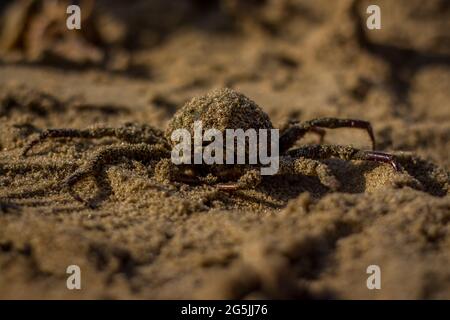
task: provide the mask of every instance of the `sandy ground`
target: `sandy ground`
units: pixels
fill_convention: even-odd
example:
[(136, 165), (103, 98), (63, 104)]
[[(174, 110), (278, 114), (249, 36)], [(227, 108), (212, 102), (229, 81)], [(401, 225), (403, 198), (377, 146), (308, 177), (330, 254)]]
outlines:
[[(361, 27), (368, 1), (266, 1), (263, 5), (254, 0), (247, 5), (231, 0), (203, 2), (187, 0), (168, 5), (165, 1), (135, 1), (125, 7), (116, 1), (109, 9), (98, 10), (105, 41), (86, 40), (93, 47), (70, 58), (52, 38), (45, 50), (34, 47), (32, 38), (0, 56), (0, 298), (253, 298), (450, 299), (450, 25), (450, 7), (448, 1), (369, 1), (381, 5), (383, 29), (373, 32)], [(154, 178), (154, 162), (144, 163), (123, 159), (105, 167), (99, 176), (81, 181), (74, 190), (91, 203), (89, 207), (77, 201), (58, 184), (102, 147), (122, 144), (117, 138), (49, 140), (35, 147), (26, 158), (21, 156), (23, 146), (46, 128), (85, 128), (91, 126), (119, 126), (127, 122), (149, 124), (163, 131), (175, 111), (193, 97), (224, 87), (231, 87), (255, 101), (269, 116), (277, 128), (290, 119), (305, 120), (324, 116), (361, 118), (372, 122), (380, 150), (396, 154), (404, 170), (395, 173), (391, 166), (361, 161), (325, 160), (342, 184), (340, 192), (331, 192), (314, 176), (275, 176), (266, 178), (257, 189), (226, 194), (209, 185), (190, 185), (179, 182), (160, 182)], [(354, 129), (328, 130), (325, 142), (369, 148), (367, 135)], [(82, 291), (66, 289), (66, 267), (75, 264), (82, 269)], [(368, 265), (379, 265), (382, 273), (382, 290), (367, 290)], [(106, 54), (109, 60), (98, 61), (96, 54), (86, 56), (90, 49)], [(315, 143), (315, 136), (307, 136), (299, 144)], [(53, 59), (60, 54), (65, 60)]]

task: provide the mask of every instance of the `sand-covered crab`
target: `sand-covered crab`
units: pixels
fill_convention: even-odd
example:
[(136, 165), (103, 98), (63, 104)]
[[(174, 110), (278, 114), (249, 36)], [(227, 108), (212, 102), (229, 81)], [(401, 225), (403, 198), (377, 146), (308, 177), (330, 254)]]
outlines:
[[(223, 132), (226, 129), (274, 129), (267, 114), (254, 102), (242, 94), (230, 89), (217, 89), (203, 96), (194, 98), (179, 109), (170, 121), (165, 132), (147, 125), (127, 124), (118, 128), (94, 128), (82, 130), (72, 129), (49, 129), (41, 133), (39, 137), (29, 142), (22, 151), (24, 156), (37, 144), (47, 139), (62, 138), (71, 138), (92, 139), (106, 137), (114, 137), (126, 143), (126, 144), (103, 147), (95, 153), (91, 159), (67, 178), (64, 182), (64, 187), (71, 189), (76, 183), (88, 176), (95, 175), (106, 166), (118, 162), (125, 158), (145, 162), (157, 161), (155, 172), (158, 179), (191, 183), (207, 183), (215, 186), (219, 189), (229, 191), (256, 187), (263, 179), (259, 172), (260, 164), (250, 165), (218, 165), (194, 164), (174, 165), (171, 160), (171, 150), (175, 143), (171, 139), (171, 135), (174, 130), (181, 128), (193, 130), (194, 121), (202, 121), (204, 128), (214, 128)], [(340, 184), (327, 165), (319, 160), (335, 157), (346, 160), (363, 160), (390, 163), (397, 171), (398, 165), (391, 154), (374, 151), (364, 151), (348, 146), (318, 144), (301, 146), (293, 149), (294, 144), (308, 132), (314, 132), (323, 136), (323, 128), (333, 129), (346, 127), (363, 129), (367, 131), (375, 148), (374, 135), (370, 123), (362, 120), (327, 118), (320, 118), (300, 123), (291, 123), (281, 132), (279, 142), (279, 159), (280, 167), (277, 174), (306, 175), (316, 175), (324, 186), (336, 191)]]

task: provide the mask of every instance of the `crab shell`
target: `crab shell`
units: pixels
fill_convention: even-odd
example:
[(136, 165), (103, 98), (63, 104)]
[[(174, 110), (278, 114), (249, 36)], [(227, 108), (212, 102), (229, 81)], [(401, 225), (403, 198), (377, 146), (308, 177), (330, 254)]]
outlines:
[(167, 140), (173, 145), (177, 144), (171, 140), (171, 133), (177, 129), (187, 129), (194, 137), (194, 121), (201, 121), (203, 130), (212, 129), (216, 129), (224, 133), (226, 129), (242, 129), (245, 131), (248, 129), (273, 129), (273, 126), (267, 114), (253, 101), (242, 94), (227, 88), (214, 90), (203, 96), (194, 98), (185, 104), (175, 114), (169, 123), (165, 133)]
[[(171, 136), (175, 129), (187, 129), (190, 133), (193, 140), (194, 134), (194, 122), (201, 121), (203, 132), (208, 129), (215, 129), (221, 131), (223, 136), (225, 145), (225, 129), (241, 129), (245, 131), (249, 129), (256, 129), (259, 142), (259, 133), (258, 129), (273, 129), (273, 126), (267, 114), (253, 101), (242, 94), (230, 89), (226, 88), (224, 89), (216, 89), (203, 96), (194, 98), (185, 104), (182, 108), (177, 111), (169, 123), (165, 133), (166, 138), (173, 147), (179, 142), (172, 141)], [(206, 174), (211, 173), (222, 181), (227, 180), (233, 180), (239, 177), (246, 169), (249, 165), (231, 165), (225, 164), (225, 159), (223, 164), (201, 165), (195, 165), (196, 172)], [(248, 148), (245, 149), (246, 159), (248, 159)], [(224, 146), (224, 158), (226, 157), (226, 151)]]

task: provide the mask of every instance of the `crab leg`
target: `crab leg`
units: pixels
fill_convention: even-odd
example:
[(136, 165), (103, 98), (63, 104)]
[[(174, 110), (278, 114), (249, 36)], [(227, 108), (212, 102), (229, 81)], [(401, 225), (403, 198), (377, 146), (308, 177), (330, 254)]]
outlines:
[(366, 151), (357, 149), (349, 146), (329, 145), (311, 145), (292, 150), (288, 152), (289, 155), (295, 157), (303, 157), (313, 159), (325, 159), (335, 157), (346, 160), (363, 160), (381, 162), (390, 164), (396, 171), (400, 171), (400, 165), (394, 160), (394, 155), (376, 151)]
[(375, 149), (375, 139), (372, 127), (370, 123), (366, 121), (354, 119), (323, 118), (319, 118), (308, 121), (290, 126), (284, 131), (280, 138), (280, 153), (287, 151), (298, 139), (302, 137), (308, 132), (317, 130), (317, 128), (326, 128), (330, 129), (343, 128), (357, 128), (366, 130), (371, 140), (372, 144), (372, 149)]

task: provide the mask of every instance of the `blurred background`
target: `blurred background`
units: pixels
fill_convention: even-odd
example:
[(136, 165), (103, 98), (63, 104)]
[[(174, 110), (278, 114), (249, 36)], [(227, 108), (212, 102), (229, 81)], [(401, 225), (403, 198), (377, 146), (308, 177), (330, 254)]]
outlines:
[[(450, 0), (153, 0), (58, 0), (0, 1), (0, 297), (113, 298), (135, 297), (154, 298), (284, 298), (300, 297), (288, 290), (299, 283), (302, 298), (418, 298), (449, 297), (448, 174), (450, 163)], [(313, 177), (293, 177), (269, 184), (262, 192), (248, 191), (247, 197), (227, 196), (204, 188), (157, 183), (152, 177), (152, 168), (129, 162), (105, 168), (109, 181), (98, 190), (92, 181), (86, 181), (84, 192), (89, 198), (97, 191), (104, 199), (99, 208), (89, 208), (73, 200), (69, 194), (58, 189), (60, 182), (99, 147), (121, 142), (107, 138), (96, 141), (77, 139), (44, 143), (25, 159), (19, 156), (24, 143), (47, 128), (85, 128), (92, 125), (118, 126), (126, 122), (146, 123), (161, 129), (185, 101), (219, 87), (231, 87), (250, 97), (268, 114), (277, 128), (290, 120), (306, 120), (318, 117), (350, 117), (372, 121), (379, 149), (387, 151), (408, 151), (431, 162), (417, 161), (416, 177), (431, 190), (430, 194), (410, 188), (390, 188), (396, 179), (382, 166), (364, 166), (329, 160), (340, 177), (349, 181), (341, 193), (328, 193)], [(336, 130), (326, 136), (326, 143), (352, 144), (363, 149), (371, 145), (365, 133), (358, 130)], [(76, 292), (65, 289), (66, 268), (70, 264), (81, 265), (87, 289)], [(384, 292), (367, 291), (365, 268), (374, 262), (382, 266)], [(67, 8), (71, 3), (81, 6), (81, 30), (66, 29)], [(381, 8), (381, 30), (366, 29), (367, 7), (374, 4)], [(316, 141), (316, 137), (308, 137), (300, 142)]]
[[(379, 147), (412, 150), (420, 146), (421, 153), (448, 167), (450, 108), (450, 2), (446, 0), (432, 0), (424, 2), (419, 0), (338, 0), (260, 0), (240, 1), (236, 0), (116, 1), (87, 0), (74, 2), (51, 0), (2, 1), (0, 52), (2, 86), (6, 81), (44, 83), (57, 95), (110, 98), (104, 103), (121, 103), (146, 111), (143, 120), (162, 126), (181, 103), (193, 96), (217, 87), (233, 87), (248, 95), (263, 107), (278, 124), (288, 119), (303, 119), (321, 116), (354, 116), (373, 121), (381, 143)], [(71, 2), (81, 7), (82, 30), (67, 30), (66, 25), (66, 8)], [(381, 7), (381, 30), (368, 30), (365, 26), (368, 15), (365, 10), (372, 3)], [(67, 86), (60, 82), (62, 76)]]

